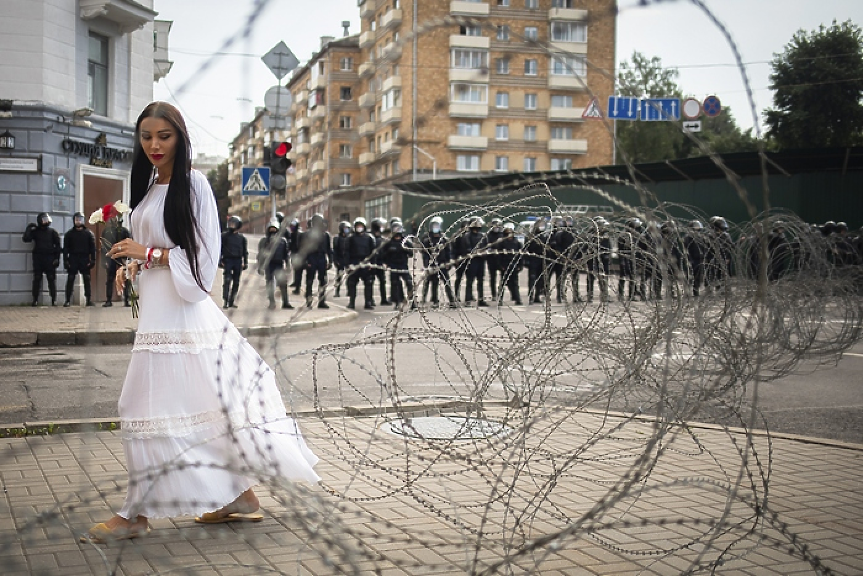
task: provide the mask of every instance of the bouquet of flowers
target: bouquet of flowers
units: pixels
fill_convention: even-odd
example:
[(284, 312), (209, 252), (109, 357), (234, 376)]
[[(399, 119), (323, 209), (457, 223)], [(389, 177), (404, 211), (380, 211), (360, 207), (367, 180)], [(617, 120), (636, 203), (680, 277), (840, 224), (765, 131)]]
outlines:
[[(89, 218), (90, 225), (102, 223), (120, 228), (120, 219), (131, 210), (128, 205), (119, 200), (112, 204), (106, 204), (92, 213)], [(125, 283), (125, 288), (128, 292), (133, 318), (138, 318), (138, 297), (133, 284), (127, 272)], [(103, 249), (107, 252), (114, 243), (103, 237), (101, 238)], [(121, 259), (113, 258), (121, 268), (126, 269), (125, 262)]]

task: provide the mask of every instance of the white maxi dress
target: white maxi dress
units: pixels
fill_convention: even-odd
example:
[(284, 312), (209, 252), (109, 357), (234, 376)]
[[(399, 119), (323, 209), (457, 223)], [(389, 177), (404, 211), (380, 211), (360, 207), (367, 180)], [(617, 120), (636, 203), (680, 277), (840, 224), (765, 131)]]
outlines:
[(216, 273), (220, 250), (220, 229), (216, 204), (208, 182), (199, 171), (191, 171), (193, 210), (198, 223), (199, 264), (205, 291), (195, 282), (185, 252), (171, 241), (165, 230), (163, 214), (168, 185), (154, 184), (130, 216), (132, 238), (145, 246), (170, 248), (169, 267), (142, 270), (138, 282), (140, 314), (132, 355), (118, 405), (129, 478), (128, 493), (119, 515), (130, 520), (140, 515), (152, 518), (202, 514), (224, 506), (257, 483), (283, 480), (316, 482), (320, 479), (313, 469), (318, 459), (306, 445), (294, 420), (288, 416), (272, 371), (208, 295)]

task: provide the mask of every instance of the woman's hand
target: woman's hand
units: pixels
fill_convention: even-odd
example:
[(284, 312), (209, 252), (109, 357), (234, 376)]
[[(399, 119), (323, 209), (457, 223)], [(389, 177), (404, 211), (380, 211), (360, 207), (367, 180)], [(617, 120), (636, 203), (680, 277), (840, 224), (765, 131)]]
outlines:
[(112, 258), (131, 258), (139, 260), (146, 261), (147, 257), (147, 247), (130, 239), (126, 239), (112, 245), (107, 254)]
[(128, 271), (128, 279), (134, 282), (139, 271), (139, 266), (137, 262), (133, 260), (125, 267), (118, 268), (115, 277), (115, 289), (118, 296), (123, 295), (127, 278), (127, 269)]

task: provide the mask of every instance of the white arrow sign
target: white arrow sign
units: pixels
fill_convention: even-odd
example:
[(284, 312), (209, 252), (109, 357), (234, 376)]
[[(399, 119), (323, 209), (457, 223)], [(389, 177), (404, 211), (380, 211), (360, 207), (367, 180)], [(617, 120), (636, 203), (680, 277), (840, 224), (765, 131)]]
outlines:
[(685, 121), (682, 123), (683, 129), (689, 132), (701, 132), (702, 126), (700, 119), (696, 121)]

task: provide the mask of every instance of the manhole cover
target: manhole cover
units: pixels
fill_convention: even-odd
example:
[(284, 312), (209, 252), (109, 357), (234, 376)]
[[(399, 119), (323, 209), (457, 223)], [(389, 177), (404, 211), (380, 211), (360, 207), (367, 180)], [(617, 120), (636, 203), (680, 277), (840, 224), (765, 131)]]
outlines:
[(388, 422), (384, 426), (385, 430), (393, 434), (415, 439), (436, 440), (467, 440), (507, 436), (511, 432), (511, 428), (499, 423), (482, 419), (457, 416), (439, 416), (437, 417), (420, 417)]

